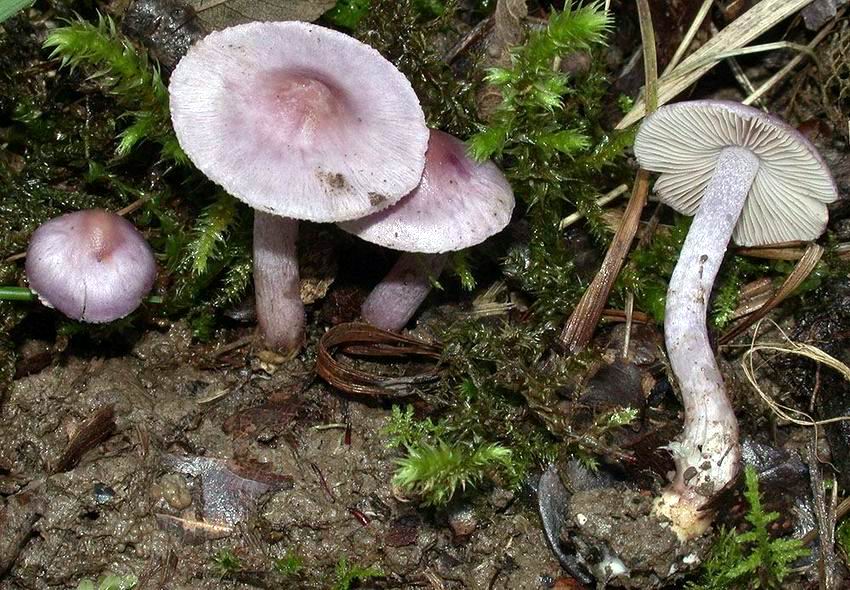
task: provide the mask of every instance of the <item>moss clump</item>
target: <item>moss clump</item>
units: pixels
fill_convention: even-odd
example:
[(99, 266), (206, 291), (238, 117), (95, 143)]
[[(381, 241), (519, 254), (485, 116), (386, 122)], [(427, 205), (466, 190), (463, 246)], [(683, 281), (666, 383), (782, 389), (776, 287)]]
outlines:
[(721, 590), (742, 588), (782, 588), (784, 579), (789, 575), (791, 563), (810, 554), (798, 539), (786, 538), (773, 538), (768, 531), (768, 526), (780, 517), (778, 513), (765, 511), (762, 506), (757, 473), (751, 465), (745, 468), (745, 488), (744, 495), (750, 507), (745, 518), (751, 528), (743, 533), (727, 530), (721, 531), (704, 566), (702, 575), (699, 581), (688, 584), (688, 590)]
[(356, 36), (376, 49), (396, 66), (409, 79), (421, 102), (429, 126), (441, 129), (463, 138), (468, 137), (475, 129), (475, 107), (472, 87), (469, 82), (457, 78), (436, 47), (443, 30), (451, 27), (452, 18), (455, 13), (455, 3), (446, 3), (444, 10), (437, 17), (422, 8), (420, 0), (373, 0), (369, 13), (360, 23), (356, 31)]

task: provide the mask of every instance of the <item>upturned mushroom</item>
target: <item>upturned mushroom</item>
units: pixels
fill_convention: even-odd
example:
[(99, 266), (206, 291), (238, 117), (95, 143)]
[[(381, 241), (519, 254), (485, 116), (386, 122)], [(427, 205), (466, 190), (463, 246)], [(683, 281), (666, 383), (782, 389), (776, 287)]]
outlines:
[(439, 276), (447, 260), (447, 253), (476, 245), (502, 230), (510, 220), (515, 203), (511, 186), (493, 162), (478, 163), (467, 157), (465, 143), (443, 131), (431, 130), (424, 172), (419, 186), (397, 204), (376, 214), (356, 220), (338, 224), (341, 228), (370, 242), (403, 252), (397, 262), (382, 282), (370, 293), (362, 307), (362, 317), (373, 325), (390, 330), (399, 330), (407, 323), (430, 292), (433, 280)]
[(755, 246), (794, 240), (813, 240), (823, 233), (828, 219), (827, 204), (837, 199), (836, 187), (826, 165), (810, 142), (780, 119), (734, 102), (706, 100), (679, 103), (663, 107), (644, 120), (635, 140), (635, 153), (642, 169), (662, 173), (654, 187), (659, 199), (679, 212), (694, 217), (669, 284), (665, 315), (665, 339), (670, 364), (679, 384), (685, 412), (684, 430), (678, 441), (669, 444), (676, 466), (676, 475), (656, 504), (657, 511), (672, 522), (673, 529), (683, 541), (704, 533), (713, 515), (705, 506), (714, 495), (734, 480), (740, 468), (738, 425), (706, 332), (706, 307), (730, 238), (740, 245)]
[(258, 320), (267, 345), (284, 350), (298, 349), (304, 340), (304, 308), (299, 296), (299, 278), (296, 248), (298, 221), (335, 222), (366, 216), (392, 205), (417, 186), (422, 173), (428, 136), (422, 109), (408, 80), (374, 49), (342, 33), (303, 22), (252, 22), (212, 33), (191, 48), (175, 69), (169, 85), (172, 120), (179, 143), (196, 167), (238, 199), (254, 208), (254, 277)]
[(92, 323), (109, 322), (126, 316), (136, 309), (152, 288), (156, 274), (156, 265), (152, 250), (144, 238), (130, 222), (115, 214), (102, 210), (86, 210), (62, 215), (41, 225), (32, 235), (26, 255), (26, 275), (31, 288), (45, 305), (57, 309), (69, 318)]

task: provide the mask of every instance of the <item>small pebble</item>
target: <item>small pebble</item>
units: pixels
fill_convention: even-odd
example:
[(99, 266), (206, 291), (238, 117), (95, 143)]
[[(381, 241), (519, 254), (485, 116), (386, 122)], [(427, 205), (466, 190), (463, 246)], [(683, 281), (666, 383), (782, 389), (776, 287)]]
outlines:
[(477, 529), (477, 519), (473, 509), (467, 505), (460, 505), (450, 510), (448, 517), (448, 522), (451, 529), (455, 536), (459, 538), (464, 538), (469, 536)]
[(191, 492), (184, 478), (178, 474), (166, 474), (159, 480), (158, 484), (153, 487), (152, 494), (164, 500), (168, 505), (177, 510), (182, 510), (189, 507), (192, 502)]
[(107, 485), (99, 482), (94, 485), (93, 492), (96, 504), (107, 504), (115, 495), (115, 490)]

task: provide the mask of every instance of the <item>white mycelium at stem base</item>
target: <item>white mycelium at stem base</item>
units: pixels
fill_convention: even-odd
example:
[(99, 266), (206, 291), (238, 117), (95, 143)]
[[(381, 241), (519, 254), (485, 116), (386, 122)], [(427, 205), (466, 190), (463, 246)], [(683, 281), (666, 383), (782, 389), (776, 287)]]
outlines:
[(670, 445), (677, 468), (675, 478), (658, 502), (658, 510), (672, 521), (680, 538), (692, 538), (702, 533), (710, 522), (709, 515), (699, 513), (705, 504), (722, 488), (736, 477), (739, 467), (740, 453), (737, 422), (709, 341), (706, 325), (706, 311), (713, 284), (759, 166), (759, 159), (746, 148), (729, 147), (722, 150), (717, 160), (715, 171), (708, 185), (683, 246), (669, 285), (665, 310), (665, 337), (669, 360), (679, 383), (685, 411), (685, 428), (680, 440)]

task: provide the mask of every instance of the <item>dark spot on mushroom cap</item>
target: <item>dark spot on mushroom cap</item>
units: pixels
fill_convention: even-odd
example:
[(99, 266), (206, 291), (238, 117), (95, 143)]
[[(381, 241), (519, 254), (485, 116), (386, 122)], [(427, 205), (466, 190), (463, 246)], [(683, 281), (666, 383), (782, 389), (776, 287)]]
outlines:
[(387, 197), (379, 193), (374, 192), (370, 192), (368, 195), (371, 206), (378, 206), (383, 203), (387, 201)]
[(321, 182), (334, 191), (341, 191), (349, 188), (349, 184), (345, 176), (340, 173), (334, 173), (317, 170), (316, 174)]

